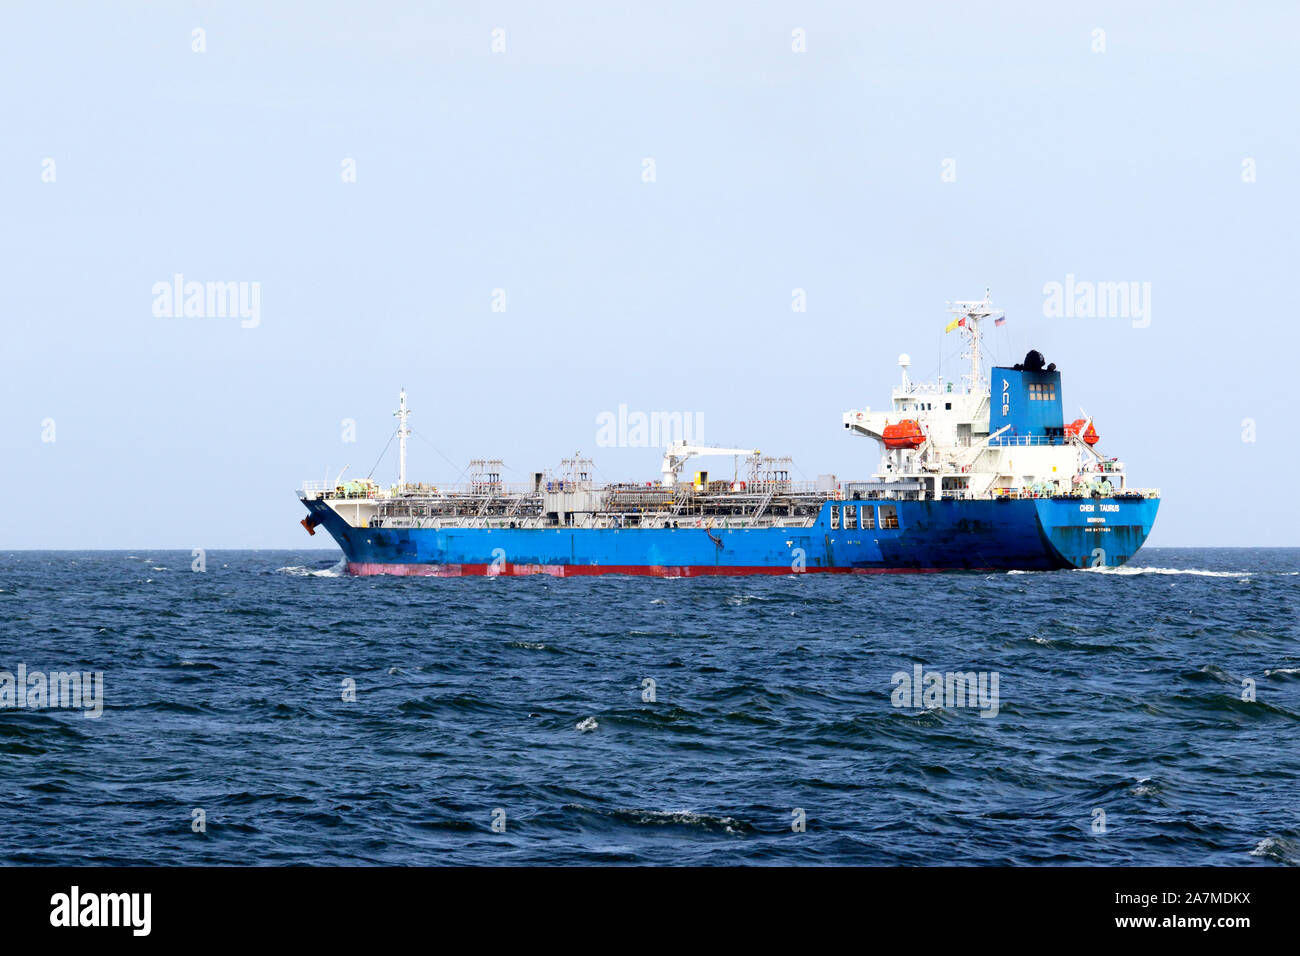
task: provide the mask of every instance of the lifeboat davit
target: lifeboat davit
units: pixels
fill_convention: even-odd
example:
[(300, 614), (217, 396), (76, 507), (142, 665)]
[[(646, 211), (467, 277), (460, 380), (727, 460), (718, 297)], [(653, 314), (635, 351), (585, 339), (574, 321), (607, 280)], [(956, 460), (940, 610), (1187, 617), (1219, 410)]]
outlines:
[(919, 447), (925, 442), (926, 438), (918, 422), (914, 420), (906, 419), (894, 424), (888, 424), (884, 427), (882, 435), (885, 447), (889, 449), (913, 449)]
[[(1065, 434), (1079, 436), (1090, 446), (1094, 445), (1098, 442), (1099, 437), (1092, 423), (1086, 419), (1078, 419), (1065, 426)], [(1081, 431), (1086, 424), (1086, 430)]]

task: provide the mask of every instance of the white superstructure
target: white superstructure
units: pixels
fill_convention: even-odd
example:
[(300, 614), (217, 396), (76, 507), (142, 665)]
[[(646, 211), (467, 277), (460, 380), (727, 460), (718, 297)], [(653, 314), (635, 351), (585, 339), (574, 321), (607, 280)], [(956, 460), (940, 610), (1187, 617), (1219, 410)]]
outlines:
[[(899, 356), (903, 381), (892, 390), (892, 406), (887, 412), (853, 408), (842, 415), (845, 428), (881, 442), (884, 447), (876, 480), (916, 484), (925, 498), (1042, 495), (1122, 491), (1127, 487), (1123, 463), (1100, 454), (1081, 436), (1090, 434), (1091, 420), (1046, 430), (1052, 434), (1016, 434), (1017, 429), (1002, 424), (990, 435), (990, 421), (1010, 414), (1011, 385), (1006, 374), (990, 382), (984, 372), (981, 348), (982, 323), (999, 315), (987, 293), (983, 300), (951, 302), (952, 323), (965, 337), (963, 356), (971, 363), (959, 386), (941, 379), (926, 384), (910, 380), (908, 355)], [(919, 438), (899, 440), (899, 426), (919, 425)], [(1047, 385), (1029, 397), (1048, 400)], [(1050, 401), (1060, 403), (1055, 385), (1051, 385)], [(992, 409), (990, 401), (996, 394), (999, 405)], [(885, 433), (888, 426), (895, 426), (892, 436)], [(1055, 365), (1047, 367), (1046, 374), (1054, 373)]]

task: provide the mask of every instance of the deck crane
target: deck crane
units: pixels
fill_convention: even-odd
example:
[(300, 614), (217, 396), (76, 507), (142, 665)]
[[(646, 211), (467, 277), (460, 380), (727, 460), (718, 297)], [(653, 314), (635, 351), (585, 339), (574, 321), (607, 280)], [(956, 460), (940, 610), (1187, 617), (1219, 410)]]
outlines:
[(687, 460), (693, 457), (712, 455), (736, 455), (755, 456), (761, 453), (758, 449), (734, 449), (692, 444), (683, 439), (675, 441), (665, 449), (662, 466), (663, 484), (665, 488), (675, 487), (678, 473)]

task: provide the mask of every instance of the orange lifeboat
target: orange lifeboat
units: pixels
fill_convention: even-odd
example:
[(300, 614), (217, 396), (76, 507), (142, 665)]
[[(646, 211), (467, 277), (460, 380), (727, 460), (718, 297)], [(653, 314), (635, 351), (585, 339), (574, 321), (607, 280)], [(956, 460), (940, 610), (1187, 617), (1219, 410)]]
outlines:
[[(1065, 431), (1067, 435), (1071, 435), (1080, 436), (1089, 446), (1094, 445), (1098, 442), (1099, 437), (1092, 423), (1086, 419), (1078, 419), (1065, 426)], [(1087, 425), (1086, 431), (1080, 431)]]
[(882, 435), (885, 447), (889, 449), (913, 449), (919, 447), (925, 442), (926, 438), (918, 422), (914, 420), (906, 419), (894, 424), (885, 424)]

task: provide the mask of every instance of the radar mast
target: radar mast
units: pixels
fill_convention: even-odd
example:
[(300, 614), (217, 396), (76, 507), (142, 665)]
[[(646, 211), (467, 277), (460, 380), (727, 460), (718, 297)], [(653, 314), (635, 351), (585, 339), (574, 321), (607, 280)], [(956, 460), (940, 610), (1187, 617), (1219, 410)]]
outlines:
[(967, 392), (983, 391), (985, 382), (982, 367), (981, 338), (981, 320), (1003, 314), (992, 306), (990, 289), (986, 288), (985, 300), (979, 301), (951, 301), (947, 311), (956, 316), (966, 337), (966, 345), (961, 357), (970, 361), (970, 371), (962, 377)]

